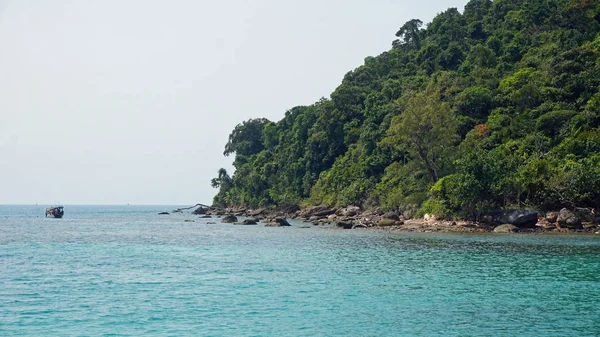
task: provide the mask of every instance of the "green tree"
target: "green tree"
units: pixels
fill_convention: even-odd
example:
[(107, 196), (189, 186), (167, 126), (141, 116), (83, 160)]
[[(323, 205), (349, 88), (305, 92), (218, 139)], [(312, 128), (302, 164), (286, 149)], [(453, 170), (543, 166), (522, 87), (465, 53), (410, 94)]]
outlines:
[(421, 45), (419, 34), (423, 23), (420, 19), (412, 19), (405, 23), (395, 34), (399, 39), (393, 41), (393, 45), (397, 47), (403, 46), (407, 46), (414, 49), (420, 49)]
[(382, 144), (403, 149), (422, 162), (429, 174), (432, 182), (436, 181), (445, 173), (449, 171), (450, 155), (452, 149), (458, 141), (457, 126), (454, 114), (449, 104), (440, 100), (439, 93), (431, 83), (427, 90), (423, 92), (415, 92), (406, 94), (400, 102), (401, 114), (393, 118), (392, 123)]

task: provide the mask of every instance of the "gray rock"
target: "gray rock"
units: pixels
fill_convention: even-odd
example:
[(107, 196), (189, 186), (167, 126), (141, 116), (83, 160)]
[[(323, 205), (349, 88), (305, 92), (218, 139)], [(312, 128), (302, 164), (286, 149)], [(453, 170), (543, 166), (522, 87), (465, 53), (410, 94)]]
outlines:
[(248, 214), (248, 215), (256, 217), (262, 215), (265, 211), (265, 209), (264, 208), (260, 208), (258, 209), (249, 211)]
[(388, 212), (382, 215), (383, 220), (384, 219), (388, 219), (396, 221), (400, 220), (398, 214), (397, 214), (394, 212)]
[(565, 227), (571, 229), (582, 229), (583, 227), (581, 221), (581, 219), (577, 217), (574, 213), (565, 208), (564, 208), (560, 210), (560, 211), (557, 218), (557, 221), (561, 227)]
[(221, 220), (222, 223), (233, 223), (238, 222), (238, 220), (236, 216), (232, 215), (225, 215)]
[(499, 211), (491, 212), (488, 215), (492, 216), (495, 223), (500, 224), (511, 224), (516, 226), (520, 228), (534, 228), (538, 220), (538, 212), (531, 210), (507, 210), (503, 211)]
[(336, 226), (345, 229), (352, 229), (353, 227), (353, 223), (351, 222), (345, 222), (341, 221), (336, 223)]
[(377, 222), (377, 225), (380, 226), (384, 227), (387, 226), (391, 226), (396, 225), (397, 220), (389, 219), (384, 218)]
[(202, 207), (199, 207), (193, 211), (193, 214), (198, 215), (202, 215), (206, 214), (206, 209)]
[(265, 224), (266, 227), (284, 227), (291, 226), (288, 221), (284, 218), (276, 218), (271, 221)]
[(347, 206), (347, 207), (340, 209), (336, 212), (337, 215), (346, 217), (350, 217), (358, 215), (360, 212), (360, 207), (356, 206)]
[(516, 226), (512, 224), (503, 224), (494, 228), (493, 232), (498, 233), (512, 233), (520, 231), (518, 230), (520, 229)]
[(299, 213), (299, 216), (307, 219), (313, 216), (325, 217), (329, 215), (333, 214), (337, 211), (327, 206), (314, 206), (303, 210)]

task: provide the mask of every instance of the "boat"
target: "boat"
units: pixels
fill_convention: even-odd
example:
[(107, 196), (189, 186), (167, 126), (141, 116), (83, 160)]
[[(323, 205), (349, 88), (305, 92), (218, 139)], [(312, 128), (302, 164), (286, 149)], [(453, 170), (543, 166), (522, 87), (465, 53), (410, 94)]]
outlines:
[(52, 206), (46, 209), (46, 211), (45, 216), (48, 217), (58, 218), (62, 218), (64, 214), (63, 206)]

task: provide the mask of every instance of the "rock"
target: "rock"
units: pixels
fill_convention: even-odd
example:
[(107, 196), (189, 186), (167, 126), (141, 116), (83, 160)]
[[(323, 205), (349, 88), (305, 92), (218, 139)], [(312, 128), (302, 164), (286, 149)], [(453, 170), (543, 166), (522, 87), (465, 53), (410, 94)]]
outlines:
[(222, 223), (233, 223), (238, 222), (238, 220), (236, 216), (232, 215), (225, 215), (221, 220)]
[(193, 211), (193, 214), (198, 215), (202, 215), (206, 214), (206, 209), (202, 207), (199, 207)]
[(388, 219), (384, 218), (377, 222), (377, 225), (380, 226), (384, 227), (387, 226), (392, 226), (396, 224), (396, 220), (390, 219)]
[(336, 210), (328, 207), (329, 206), (314, 206), (299, 212), (299, 216), (307, 219), (313, 216), (316, 216), (325, 217), (336, 212)]
[(199, 217), (200, 218), (212, 218), (212, 216), (210, 215), (206, 215)]
[(558, 212), (548, 212), (545, 217), (545, 219), (549, 222), (547, 223), (553, 224), (557, 222), (558, 216)]
[(398, 214), (397, 214), (394, 212), (388, 212), (382, 215), (383, 220), (384, 219), (387, 219), (396, 221), (400, 220)]
[(265, 212), (265, 210), (264, 208), (260, 208), (258, 209), (249, 211), (248, 214), (250, 216), (255, 217), (261, 215)]
[(168, 215), (171, 213), (167, 212), (162, 212), (158, 213), (158, 215)]
[(480, 221), (485, 224), (493, 224), (494, 220), (492, 216), (490, 215), (485, 215), (481, 217)]
[(340, 221), (336, 223), (337, 227), (339, 227), (345, 229), (351, 229), (353, 228), (353, 224), (352, 222)]
[(506, 210), (504, 211), (499, 211), (491, 212), (487, 214), (493, 217), (495, 223), (500, 224), (511, 224), (516, 226), (520, 228), (534, 228), (538, 220), (538, 212), (531, 210)]
[(288, 221), (284, 218), (276, 218), (271, 221), (265, 224), (266, 227), (282, 227), (291, 226)]
[(494, 228), (493, 232), (498, 233), (511, 233), (518, 232), (519, 228), (516, 226), (512, 224), (503, 224)]
[(557, 217), (557, 221), (558, 223), (561, 227), (565, 227), (571, 229), (583, 229), (581, 221), (582, 220), (577, 217), (576, 217), (574, 213), (565, 208), (564, 208), (562, 209), (561, 209)]
[(234, 225), (257, 225), (257, 222), (252, 219), (245, 219), (244, 221), (240, 222), (234, 222)]
[(358, 215), (360, 212), (360, 207), (356, 206), (347, 206), (347, 207), (340, 209), (335, 213), (340, 216), (350, 217)]

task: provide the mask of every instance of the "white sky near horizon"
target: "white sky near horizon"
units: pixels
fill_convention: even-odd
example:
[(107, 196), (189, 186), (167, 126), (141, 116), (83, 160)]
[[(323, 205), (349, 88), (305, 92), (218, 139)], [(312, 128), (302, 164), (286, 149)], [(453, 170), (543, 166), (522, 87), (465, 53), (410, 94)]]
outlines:
[(233, 0), (227, 1), (77, 0), (0, 0), (0, 204), (152, 204), (175, 205), (210, 204), (216, 191), (209, 184), (221, 166), (232, 172), (232, 157), (224, 157), (222, 153), (229, 134), (237, 124), (248, 119), (264, 117), (274, 121), (280, 120), (288, 109), (298, 105), (308, 105), (331, 94), (346, 73), (363, 64), (365, 57), (377, 55), (389, 49), (399, 27), (415, 17), (427, 23), (438, 13), (455, 6), (462, 12), (466, 0), (441, 1), (373, 0), (369, 1), (315, 0)]

